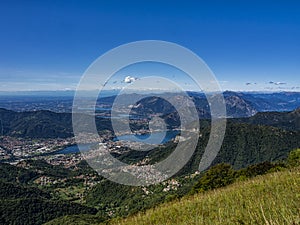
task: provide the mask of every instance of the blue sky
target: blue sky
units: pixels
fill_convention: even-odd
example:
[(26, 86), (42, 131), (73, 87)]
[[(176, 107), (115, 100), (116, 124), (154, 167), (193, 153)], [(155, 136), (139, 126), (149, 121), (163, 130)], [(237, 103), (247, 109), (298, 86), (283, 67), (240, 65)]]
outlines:
[(184, 46), (195, 52), (205, 61), (215, 74), (224, 90), (249, 90), (268, 91), (287, 90), (300, 91), (300, 1), (254, 1), (139, 1), (2, 1), (0, 2), (0, 91), (30, 90), (57, 90), (74, 89), (79, 81), (80, 77), (91, 63), (102, 54), (119, 45), (134, 41), (152, 39), (170, 41)]

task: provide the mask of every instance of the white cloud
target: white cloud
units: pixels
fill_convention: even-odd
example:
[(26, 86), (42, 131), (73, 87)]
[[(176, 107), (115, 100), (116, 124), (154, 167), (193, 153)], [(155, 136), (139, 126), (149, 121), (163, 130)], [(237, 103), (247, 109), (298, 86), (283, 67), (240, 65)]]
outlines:
[(269, 84), (280, 85), (286, 85), (288, 83), (284, 82), (276, 82), (270, 81)]
[(137, 81), (137, 78), (129, 76), (126, 76), (124, 80), (125, 83), (131, 83), (135, 81), (136, 79)]
[(278, 85), (285, 85), (287, 83), (283, 82), (276, 82), (273, 84)]

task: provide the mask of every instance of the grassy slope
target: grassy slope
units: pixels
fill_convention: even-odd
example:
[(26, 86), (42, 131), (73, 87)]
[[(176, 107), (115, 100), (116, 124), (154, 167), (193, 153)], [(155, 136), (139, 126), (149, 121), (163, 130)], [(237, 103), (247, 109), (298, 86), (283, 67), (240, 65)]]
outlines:
[(247, 181), (239, 182), (224, 188), (184, 198), (179, 201), (164, 204), (158, 207), (125, 219), (116, 219), (111, 221), (110, 224), (175, 224), (255, 224), (300, 224), (300, 168), (296, 168), (291, 171), (278, 172), (262, 176), (257, 177)]

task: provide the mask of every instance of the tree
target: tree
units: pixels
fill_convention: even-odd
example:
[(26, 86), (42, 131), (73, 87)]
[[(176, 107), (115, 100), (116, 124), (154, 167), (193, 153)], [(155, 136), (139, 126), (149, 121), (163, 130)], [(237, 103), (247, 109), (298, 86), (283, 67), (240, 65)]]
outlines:
[(293, 167), (300, 166), (300, 148), (299, 148), (297, 149), (296, 149), (290, 152), (290, 153), (287, 160), (289, 166)]
[(215, 166), (211, 168), (207, 171), (206, 172), (195, 185), (192, 190), (193, 193), (195, 193), (209, 190), (221, 187), (223, 187), (234, 182), (235, 180), (235, 172), (232, 167), (232, 166), (228, 164), (223, 163)]

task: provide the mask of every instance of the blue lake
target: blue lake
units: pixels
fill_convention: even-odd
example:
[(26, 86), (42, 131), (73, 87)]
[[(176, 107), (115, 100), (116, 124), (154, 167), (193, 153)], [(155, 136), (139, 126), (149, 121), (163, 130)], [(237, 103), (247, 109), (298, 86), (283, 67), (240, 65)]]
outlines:
[(83, 151), (87, 151), (94, 145), (96, 144), (94, 143), (88, 143), (86, 144), (72, 145), (64, 148), (64, 149), (58, 151), (54, 154), (64, 154), (79, 153), (80, 151), (78, 147), (79, 145), (82, 152)]
[[(176, 137), (177, 134), (179, 134), (179, 131), (174, 131), (168, 130), (164, 136), (163, 137), (164, 132), (156, 132), (152, 134), (150, 139), (150, 134), (146, 134), (136, 135), (132, 134), (126, 135), (122, 135), (117, 138), (114, 138), (113, 141), (123, 140), (126, 141), (134, 141), (136, 137), (141, 142), (149, 144), (163, 144), (167, 142)], [(97, 143), (88, 143), (86, 144), (72, 145), (65, 148), (54, 153), (57, 154), (66, 154), (79, 153), (80, 151), (88, 151), (92, 146), (96, 144)], [(78, 146), (80, 146), (80, 150), (79, 150)]]
[(141, 115), (130, 114), (129, 116), (126, 114), (118, 114), (118, 115), (113, 117), (110, 115), (105, 116), (97, 115), (96, 117), (100, 118), (115, 119), (122, 119), (128, 117), (130, 118), (128, 119), (146, 119), (146, 117)]
[(179, 131), (173, 130), (168, 130), (164, 136), (164, 132), (155, 132), (151, 134), (147, 134), (135, 135), (134, 134), (124, 135), (119, 136), (113, 140), (116, 141), (120, 140), (127, 141), (136, 141), (134, 140), (138, 139), (138, 141), (149, 144), (163, 144), (167, 142), (176, 137), (177, 134), (179, 134)]

